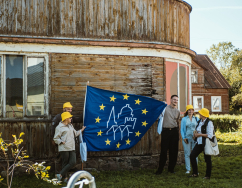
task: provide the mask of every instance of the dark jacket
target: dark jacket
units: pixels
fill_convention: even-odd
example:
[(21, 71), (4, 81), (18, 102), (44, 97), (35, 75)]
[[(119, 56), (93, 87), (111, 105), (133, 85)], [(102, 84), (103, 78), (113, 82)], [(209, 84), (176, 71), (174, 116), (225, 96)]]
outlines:
[[(53, 140), (55, 133), (55, 129), (59, 124), (62, 120), (61, 115), (63, 113), (59, 113), (61, 114), (57, 114), (52, 120), (51, 129), (51, 137)], [(73, 116), (72, 119), (71, 124), (76, 123), (83, 123), (83, 118), (82, 116), (78, 117), (77, 116)]]
[[(209, 121), (211, 121), (208, 117), (203, 125), (202, 124), (201, 130), (202, 134), (207, 134), (207, 129), (206, 131), (207, 128), (207, 124), (208, 126)], [(202, 144), (205, 148), (206, 138), (205, 137), (202, 137)], [(196, 130), (200, 123), (201, 119), (198, 121), (198, 123), (195, 130)], [(211, 139), (210, 139), (213, 143), (214, 141), (214, 137)], [(194, 140), (197, 141), (197, 138)]]

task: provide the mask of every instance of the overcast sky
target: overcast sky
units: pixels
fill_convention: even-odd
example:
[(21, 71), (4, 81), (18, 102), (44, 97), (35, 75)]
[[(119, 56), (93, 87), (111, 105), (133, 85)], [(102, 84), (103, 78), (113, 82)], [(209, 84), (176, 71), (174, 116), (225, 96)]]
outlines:
[(242, 0), (229, 0), (231, 1), (225, 0), (184, 0), (191, 5), (193, 10), (190, 15), (190, 25), (191, 49), (200, 54), (205, 54), (207, 49), (209, 49), (212, 44), (216, 44), (220, 42), (227, 41), (231, 41), (234, 46), (238, 48), (242, 49)]

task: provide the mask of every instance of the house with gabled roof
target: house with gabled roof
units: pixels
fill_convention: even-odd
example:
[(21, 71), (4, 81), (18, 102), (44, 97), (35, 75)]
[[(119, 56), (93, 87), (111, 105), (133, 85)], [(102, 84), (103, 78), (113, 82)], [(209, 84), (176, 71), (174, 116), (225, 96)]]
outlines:
[(223, 76), (211, 60), (207, 55), (196, 55), (192, 62), (191, 69), (192, 96), (192, 101), (195, 111), (196, 112), (202, 108), (206, 108), (210, 110), (210, 114), (225, 114), (229, 113), (229, 90), (231, 87), (230, 85)]

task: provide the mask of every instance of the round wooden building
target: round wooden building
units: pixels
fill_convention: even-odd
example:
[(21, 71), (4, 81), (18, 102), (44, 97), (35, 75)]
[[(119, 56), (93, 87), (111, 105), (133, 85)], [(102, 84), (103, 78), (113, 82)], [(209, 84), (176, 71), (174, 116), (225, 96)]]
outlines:
[[(187, 104), (191, 103), (191, 85), (190, 78), (192, 58), (196, 55), (190, 48), (190, 20), (191, 6), (182, 0), (64, 0), (37, 0), (33, 1), (21, 0), (1, 0), (0, 5), (0, 51), (1, 73), (1, 108), (0, 131), (5, 139), (10, 139), (12, 134), (18, 134), (25, 131), (24, 143), (30, 157), (34, 159), (53, 158), (56, 152), (55, 147), (51, 145), (50, 131), (51, 119), (57, 114), (62, 112), (62, 106), (64, 102), (72, 102), (74, 115), (81, 115), (83, 111), (86, 84), (88, 80), (91, 86), (109, 90), (147, 96), (169, 103), (170, 95), (179, 94), (179, 109), (183, 113)], [(150, 129), (137, 145), (131, 149), (117, 152), (89, 152), (86, 167), (111, 170), (120, 169), (128, 169), (156, 167), (160, 150), (160, 137), (156, 131), (156, 123)]]

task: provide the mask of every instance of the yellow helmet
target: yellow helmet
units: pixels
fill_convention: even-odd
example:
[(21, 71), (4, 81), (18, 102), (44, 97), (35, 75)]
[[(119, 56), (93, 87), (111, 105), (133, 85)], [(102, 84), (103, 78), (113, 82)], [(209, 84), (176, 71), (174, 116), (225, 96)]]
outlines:
[(198, 113), (205, 117), (209, 117), (209, 110), (205, 108), (203, 108), (197, 112), (200, 112)]
[(63, 109), (66, 108), (72, 108), (73, 107), (70, 102), (67, 102), (63, 104)]
[(188, 111), (190, 109), (194, 109), (193, 106), (194, 105), (187, 105), (186, 107), (186, 111)]
[(66, 119), (71, 117), (74, 116), (70, 114), (70, 112), (63, 112), (61, 115), (62, 121), (66, 120)]

